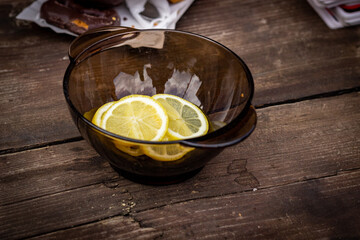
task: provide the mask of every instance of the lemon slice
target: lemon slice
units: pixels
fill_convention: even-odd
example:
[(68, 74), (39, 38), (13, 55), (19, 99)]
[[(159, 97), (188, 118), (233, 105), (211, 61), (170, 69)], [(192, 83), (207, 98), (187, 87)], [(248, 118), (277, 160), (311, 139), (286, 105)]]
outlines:
[[(159, 103), (149, 96), (137, 95), (131, 95), (125, 97), (114, 103), (106, 110), (100, 118), (100, 127), (101, 127), (108, 131), (125, 137), (142, 140), (153, 141), (159, 141), (165, 136), (168, 126), (168, 117), (164, 108)], [(95, 114), (94, 118), (99, 116)]]
[(143, 152), (139, 145), (134, 144), (130, 144), (124, 141), (119, 140), (115, 140), (114, 142), (114, 146), (121, 151), (126, 153), (132, 156), (136, 156), (135, 157), (143, 155)]
[[(132, 144), (129, 143), (118, 139), (113, 142), (116, 148), (132, 156), (139, 156), (143, 154), (142, 151), (139, 146)], [(100, 108), (96, 109), (96, 108), (89, 111), (84, 114), (85, 117), (90, 117), (92, 113), (92, 122), (96, 125), (100, 126), (102, 117), (104, 114), (115, 102), (110, 102), (101, 106)]]
[(83, 115), (87, 120), (92, 121), (92, 119), (96, 112), (98, 108), (94, 108), (90, 110), (89, 111), (84, 113)]
[(98, 126), (100, 126), (102, 117), (103, 115), (115, 102), (109, 102), (103, 105), (99, 108), (98, 108), (93, 116), (92, 121), (92, 123)]
[[(177, 143), (173, 143), (175, 144), (158, 145), (152, 144), (154, 145), (141, 146), (142, 151), (149, 157), (155, 160), (164, 161), (174, 161), (180, 159), (186, 154), (191, 151), (195, 149), (195, 148), (183, 146)], [(168, 141), (171, 137), (167, 136), (166, 134), (162, 141)]]
[(169, 118), (168, 133), (169, 136), (174, 139), (184, 139), (196, 137), (201, 136), (207, 133), (209, 126), (207, 119), (205, 115), (197, 106), (190, 102), (182, 98), (173, 95), (165, 94), (157, 94), (152, 97), (155, 99), (165, 108)]

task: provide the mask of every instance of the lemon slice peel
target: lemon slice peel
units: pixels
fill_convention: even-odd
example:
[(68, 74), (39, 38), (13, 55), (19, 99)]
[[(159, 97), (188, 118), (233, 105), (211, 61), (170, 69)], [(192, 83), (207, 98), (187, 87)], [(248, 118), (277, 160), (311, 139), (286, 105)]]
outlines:
[[(192, 151), (196, 148), (183, 146), (182, 145), (178, 143), (174, 143), (172, 144), (159, 144), (147, 145), (141, 146), (141, 149), (144, 154), (151, 158), (155, 160), (162, 161), (173, 161), (181, 159), (184, 156), (191, 151)], [(164, 136), (163, 141), (169, 141), (172, 137), (167, 134), (167, 135)]]
[(206, 116), (201, 110), (201, 109), (194, 104), (182, 98), (178, 97), (174, 95), (166, 94), (157, 94), (151, 97), (155, 99), (165, 108), (169, 116), (169, 120), (168, 135), (175, 139), (181, 140), (186, 139), (197, 137), (204, 135), (208, 132), (209, 128), (209, 124)]

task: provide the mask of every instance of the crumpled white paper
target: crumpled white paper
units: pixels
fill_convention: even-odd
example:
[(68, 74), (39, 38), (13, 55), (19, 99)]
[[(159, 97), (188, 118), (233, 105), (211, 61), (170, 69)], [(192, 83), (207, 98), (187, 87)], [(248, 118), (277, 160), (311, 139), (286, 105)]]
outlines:
[[(195, 0), (184, 0), (173, 5), (166, 0), (126, 0), (124, 3), (114, 8), (120, 17), (120, 25), (126, 27), (130, 27), (138, 29), (150, 29), (154, 28), (167, 29), (175, 29), (177, 22), (194, 1)], [(40, 18), (40, 10), (43, 3), (48, 0), (36, 0), (29, 6), (22, 11), (16, 18), (20, 20), (25, 20), (34, 22), (42, 27), (47, 27), (58, 33), (63, 33), (75, 36), (77, 36), (76, 34), (64, 29), (62, 29), (47, 23), (44, 19)], [(149, 1), (157, 10), (159, 14), (159, 17), (152, 19), (144, 18), (140, 13), (144, 11), (145, 5), (147, 1)]]
[(336, 29), (360, 24), (360, 11), (347, 12), (346, 10), (342, 8), (342, 5), (355, 5), (360, 4), (360, 0), (307, 0), (308, 2), (318, 14), (330, 29)]

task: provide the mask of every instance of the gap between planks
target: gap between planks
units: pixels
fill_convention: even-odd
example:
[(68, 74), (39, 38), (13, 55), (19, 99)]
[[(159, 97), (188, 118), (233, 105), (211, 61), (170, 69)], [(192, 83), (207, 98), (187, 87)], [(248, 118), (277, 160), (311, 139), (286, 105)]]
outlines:
[(294, 99), (290, 99), (273, 103), (264, 104), (255, 106), (256, 109), (263, 109), (269, 107), (278, 106), (282, 105), (295, 103), (305, 101), (311, 100), (318, 99), (333, 97), (339, 96), (341, 95), (348, 94), (360, 91), (360, 86), (352, 88), (351, 88), (334, 91), (323, 93), (312, 95)]

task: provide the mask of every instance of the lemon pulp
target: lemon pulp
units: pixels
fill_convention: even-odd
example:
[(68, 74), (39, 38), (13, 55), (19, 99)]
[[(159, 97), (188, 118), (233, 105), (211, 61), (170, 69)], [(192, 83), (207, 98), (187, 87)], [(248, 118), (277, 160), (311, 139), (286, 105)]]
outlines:
[(152, 97), (155, 99), (164, 107), (168, 115), (169, 119), (168, 134), (171, 138), (176, 139), (185, 139), (197, 137), (204, 135), (208, 132), (209, 126), (207, 119), (205, 115), (197, 106), (190, 102), (182, 98), (173, 95), (167, 94), (157, 94)]
[[(183, 146), (178, 143), (173, 143), (175, 144), (157, 145), (153, 144), (153, 145), (144, 146), (140, 147), (145, 154), (153, 159), (161, 161), (174, 161), (180, 159), (187, 153), (193, 150), (195, 148)], [(166, 134), (162, 141), (169, 141), (170, 137)]]
[(125, 97), (114, 103), (104, 112), (101, 118), (100, 127), (101, 127), (108, 131), (125, 137), (142, 140), (153, 141), (158, 141), (162, 139), (166, 133), (168, 126), (168, 117), (163, 107), (149, 96), (137, 95), (131, 95), (126, 97)]

